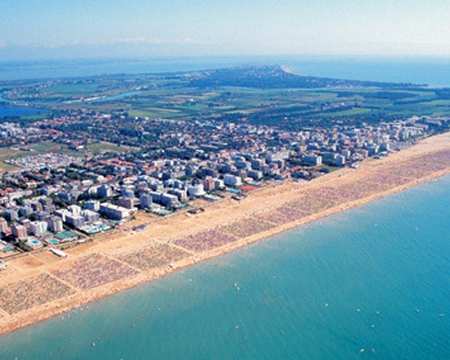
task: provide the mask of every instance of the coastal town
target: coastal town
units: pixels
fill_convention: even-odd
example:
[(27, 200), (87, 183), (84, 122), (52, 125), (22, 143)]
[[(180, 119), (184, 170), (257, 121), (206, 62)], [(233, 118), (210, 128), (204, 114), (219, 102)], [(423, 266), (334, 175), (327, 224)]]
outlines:
[(450, 360), (450, 1), (313, 1), (291, 0), (236, 1), (0, 0), (0, 360), (446, 360)]
[(98, 0), (94, 1), (0, 0), (0, 360), (285, 360), (450, 360), (450, 286), (450, 1), (278, 1), (224, 1)]
[[(30, 127), (12, 123), (1, 123), (0, 138), (6, 139), (9, 147), (24, 151), (22, 156), (4, 161), (14, 169), (1, 174), (0, 201), (0, 251), (1, 267), (5, 269), (7, 259), (24, 252), (48, 248), (58, 256), (63, 256), (64, 252), (54, 250), (92, 240), (96, 234), (107, 232), (135, 217), (136, 213), (141, 212), (163, 217), (182, 211), (193, 214), (205, 210), (196, 204), (197, 199), (214, 203), (228, 197), (238, 202), (250, 192), (267, 184), (289, 180), (305, 182), (343, 167), (357, 168), (364, 159), (384, 157), (432, 134), (448, 129), (450, 118), (413, 117), (401, 121), (381, 123), (377, 126), (317, 128), (295, 132), (279, 130), (273, 127), (244, 124), (211, 122), (201, 123), (178, 122), (169, 124), (159, 119), (128, 118), (126, 114), (74, 113), (68, 115), (35, 122)], [(35, 153), (30, 145), (45, 141), (63, 146), (69, 151)], [(105, 150), (97, 154), (85, 151), (91, 143), (117, 144), (115, 151)], [(131, 131), (124, 135), (121, 130), (135, 128), (140, 125), (141, 131)], [(145, 134), (159, 134), (158, 138), (145, 140)], [(80, 123), (87, 124), (76, 132), (73, 126)]]
[(146, 74), (0, 83), (0, 98), (29, 115), (5, 116), (0, 123), (0, 335), (68, 311), (104, 297), (305, 224), (448, 174), (450, 170), (450, 116), (441, 105), (448, 94), (445, 90), (418, 85), (364, 82), (297, 76), (275, 66), (168, 74)]
[[(361, 161), (356, 169), (345, 166), (310, 181), (287, 179), (283, 181), (268, 182), (237, 200), (233, 199), (234, 191), (228, 195), (226, 188), (224, 198), (211, 202), (200, 197), (187, 202), (190, 207), (202, 208), (206, 211), (194, 212), (179, 210), (164, 216), (148, 213), (142, 210), (136, 211), (131, 218), (120, 221), (112, 220), (110, 215), (101, 211), (102, 204), (116, 204), (115, 199), (95, 199), (101, 204), (98, 212), (98, 224), (112, 221), (116, 222), (115, 228), (93, 236), (88, 236), (62, 219), (63, 233), (80, 235), (79, 240), (72, 240), (77, 246), (63, 240), (48, 247), (42, 237), (26, 233), (28, 237), (41, 241), (44, 245), (38, 249), (9, 256), (0, 273), (0, 333), (6, 333), (68, 311), (82, 307), (87, 303), (148, 281), (154, 280), (172, 272), (213, 257), (218, 256), (299, 226), (406, 189), (448, 174), (450, 170), (450, 149), (449, 132), (418, 140), (415, 144), (385, 156)], [(60, 207), (54, 199), (55, 212), (61, 210), (66, 219), (81, 208), (80, 215), (85, 210), (81, 200), (78, 204)], [(240, 189), (247, 184), (243, 181), (243, 186), (229, 186), (230, 189)], [(49, 227), (46, 232), (55, 237), (60, 232), (53, 233)], [(130, 198), (138, 198), (136, 194)]]

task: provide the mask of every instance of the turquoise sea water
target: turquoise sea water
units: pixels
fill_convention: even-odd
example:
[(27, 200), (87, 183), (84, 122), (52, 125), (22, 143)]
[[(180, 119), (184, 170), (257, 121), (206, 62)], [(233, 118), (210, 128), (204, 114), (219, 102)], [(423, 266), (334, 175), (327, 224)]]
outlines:
[(345, 360), (360, 359), (407, 360), (450, 359), (450, 178), (448, 177), (359, 208), (336, 215), (252, 246), (171, 275), (156, 282), (121, 293), (89, 306), (87, 310), (70, 312), (70, 318), (66, 315), (0, 338), (0, 359), (265, 359), (296, 359)]

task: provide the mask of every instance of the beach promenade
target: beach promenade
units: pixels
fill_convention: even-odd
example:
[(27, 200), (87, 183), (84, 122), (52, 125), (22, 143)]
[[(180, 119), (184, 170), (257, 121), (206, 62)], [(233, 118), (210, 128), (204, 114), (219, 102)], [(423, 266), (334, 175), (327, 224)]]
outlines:
[[(450, 173), (450, 132), (426, 139), (418, 144), (382, 159), (365, 161), (358, 169), (341, 169), (307, 183), (286, 182), (278, 185), (270, 185), (252, 192), (242, 202), (228, 199), (205, 206), (206, 211), (195, 215), (182, 213), (166, 218), (155, 218), (145, 214), (139, 214), (137, 219), (112, 232), (100, 235), (91, 242), (69, 249), (67, 258), (59, 258), (47, 251), (26, 254), (9, 261), (7, 270), (0, 272), (0, 335), (35, 323), (117, 292), (157, 278), (176, 270), (225, 253), (312, 221), (374, 200)], [(137, 225), (148, 224), (144, 230), (134, 231)]]

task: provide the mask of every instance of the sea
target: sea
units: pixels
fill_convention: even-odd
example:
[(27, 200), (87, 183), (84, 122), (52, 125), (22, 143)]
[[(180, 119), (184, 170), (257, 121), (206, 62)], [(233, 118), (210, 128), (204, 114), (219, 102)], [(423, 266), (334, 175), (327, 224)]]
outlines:
[(450, 354), (450, 177), (446, 177), (295, 229), (248, 247), (177, 272), (159, 280), (115, 295), (64, 315), (0, 338), (0, 359), (56, 360), (143, 359), (262, 359), (353, 360), (367, 359), (394, 360), (448, 360)]
[(182, 57), (126, 59), (92, 59), (21, 61), (0, 61), (0, 89), (2, 81), (13, 80), (90, 76), (113, 74), (160, 73), (170, 72), (191, 71), (220, 68), (234, 66), (257, 65), (285, 65), (300, 75), (317, 76), (343, 79), (425, 84), (436, 86), (450, 86), (450, 58), (440, 57), (391, 57), (357, 56), (232, 56), (228, 57)]

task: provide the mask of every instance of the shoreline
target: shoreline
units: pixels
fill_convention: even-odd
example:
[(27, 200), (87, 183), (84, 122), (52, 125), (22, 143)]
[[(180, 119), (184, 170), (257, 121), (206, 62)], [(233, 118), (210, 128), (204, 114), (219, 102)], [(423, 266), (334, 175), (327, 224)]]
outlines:
[[(362, 206), (374, 201), (450, 174), (450, 132), (425, 139), (418, 144), (379, 160), (369, 160), (355, 170), (345, 168), (303, 184), (289, 182), (263, 187), (238, 203), (230, 199), (208, 205), (204, 213), (193, 216), (178, 214), (167, 219), (155, 219), (143, 214), (136, 222), (149, 224), (148, 229), (141, 232), (131, 232), (132, 224), (125, 224), (124, 229), (95, 237), (93, 242), (81, 245), (68, 250), (69, 259), (58, 259), (47, 252), (31, 254), (12, 260), (8, 269), (0, 274), (0, 336), (25, 327), (35, 324), (113, 294), (159, 278), (202, 261), (216, 257), (269, 238), (281, 233), (349, 209)], [(37, 299), (20, 299), (29, 289), (40, 289)]]

